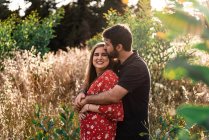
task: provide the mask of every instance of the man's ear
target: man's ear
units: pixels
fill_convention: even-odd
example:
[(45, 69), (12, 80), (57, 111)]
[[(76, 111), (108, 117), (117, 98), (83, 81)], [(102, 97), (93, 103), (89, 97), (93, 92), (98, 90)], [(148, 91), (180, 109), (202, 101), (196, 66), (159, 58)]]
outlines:
[(122, 44), (118, 44), (116, 47), (116, 50), (119, 51), (123, 50), (123, 45)]

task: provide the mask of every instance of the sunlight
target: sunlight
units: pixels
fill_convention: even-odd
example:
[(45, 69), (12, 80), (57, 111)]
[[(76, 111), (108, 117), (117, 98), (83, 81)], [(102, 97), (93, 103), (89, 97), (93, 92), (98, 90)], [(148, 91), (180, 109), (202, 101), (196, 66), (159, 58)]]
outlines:
[(15, 11), (19, 9), (19, 14), (20, 16), (24, 16), (25, 15), (25, 11), (30, 7), (32, 3), (24, 0), (18, 0), (20, 1), (13, 0), (9, 0), (8, 9), (12, 11)]
[[(166, 5), (166, 0), (151, 0), (151, 6), (153, 10), (157, 10), (158, 11), (163, 10), (163, 9)], [(136, 5), (138, 1), (139, 0), (129, 0), (128, 3), (128, 5)]]
[[(22, 15), (23, 17), (25, 13), (23, 12), (26, 10), (30, 7), (32, 3), (28, 1), (24, 0), (9, 0), (9, 2), (8, 6), (9, 10), (14, 11), (18, 10), (19, 8), (20, 10), (21, 17)], [(165, 7), (166, 3), (166, 0), (151, 0), (151, 5), (153, 9), (157, 10), (161, 10)], [(56, 4), (57, 3), (56, 7), (61, 7), (62, 5), (66, 5), (70, 3), (71, 2), (75, 2), (78, 0), (55, 0)], [(138, 1), (139, 0), (123, 0), (126, 4), (128, 1), (128, 5), (136, 5)], [(102, 0), (102, 4), (104, 1), (105, 0)]]
[(153, 10), (162, 11), (163, 9), (166, 5), (166, 0), (151, 0), (151, 6)]
[(138, 1), (139, 0), (129, 0), (128, 3), (128, 5), (136, 5)]
[[(25, 15), (25, 11), (30, 7), (32, 3), (28, 1), (24, 0), (8, 0), (9, 2), (8, 6), (9, 10), (14, 11), (19, 10), (19, 12), (20, 16), (24, 16)], [(151, 6), (153, 10), (162, 11), (165, 7), (168, 1), (169, 0), (151, 0)], [(56, 7), (60, 7), (64, 5), (66, 5), (72, 2), (76, 2), (78, 0), (55, 0), (56, 4)], [(121, 0), (125, 3), (128, 3), (129, 6), (136, 5), (139, 0)], [(188, 6), (185, 8), (187, 11), (191, 9), (187, 8)], [(104, 0), (102, 0), (101, 3), (104, 3)], [(205, 0), (201, 0), (203, 1)]]

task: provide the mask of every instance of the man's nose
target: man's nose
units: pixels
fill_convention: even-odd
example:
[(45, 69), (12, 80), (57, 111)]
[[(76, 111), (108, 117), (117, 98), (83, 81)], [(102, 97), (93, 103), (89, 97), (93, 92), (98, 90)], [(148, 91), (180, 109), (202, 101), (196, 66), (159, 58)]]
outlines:
[(105, 44), (104, 47), (105, 51), (107, 48), (107, 46)]

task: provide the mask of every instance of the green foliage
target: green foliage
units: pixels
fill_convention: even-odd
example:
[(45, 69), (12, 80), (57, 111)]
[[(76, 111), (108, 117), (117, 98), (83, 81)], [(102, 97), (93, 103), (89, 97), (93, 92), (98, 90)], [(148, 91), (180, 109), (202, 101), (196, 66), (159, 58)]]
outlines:
[(8, 55), (12, 50), (21, 49), (32, 50), (30, 49), (34, 46), (35, 49), (43, 55), (45, 53), (49, 51), (49, 47), (48, 49), (47, 47), (50, 41), (54, 36), (54, 31), (53, 27), (57, 26), (59, 23), (61, 18), (63, 17), (64, 13), (63, 9), (60, 9), (55, 12), (57, 13), (52, 13), (47, 17), (41, 20), (36, 11), (33, 12), (24, 19), (20, 19), (15, 15), (13, 15), (5, 20), (0, 22), (0, 59), (1, 59)]
[(23, 20), (20, 21), (17, 25), (13, 33), (13, 37), (16, 42), (17, 42), (17, 46), (19, 49), (23, 49), (30, 50), (32, 46), (34, 46), (36, 50), (42, 54), (43, 54), (49, 51), (49, 47), (48, 49), (47, 47), (50, 41), (54, 36), (54, 32), (53, 27), (55, 27), (59, 22), (63, 15), (63, 9), (61, 9), (56, 11), (56, 13), (49, 15), (49, 17), (42, 19), (40, 19), (37, 13), (38, 12), (33, 12), (27, 17)]
[[(202, 42), (204, 43), (200, 43), (193, 46), (193, 47), (202, 51), (204, 51), (208, 53), (209, 53), (209, 51), (208, 42)], [(209, 34), (209, 31), (208, 32)]]
[(90, 49), (96, 44), (97, 44), (97, 43), (102, 41), (102, 37), (101, 34), (98, 34), (96, 35), (92, 38), (86, 42), (88, 46)]
[(36, 105), (35, 108), (35, 117), (32, 121), (34, 128), (36, 132), (35, 135), (30, 137), (31, 140), (41, 140), (58, 139), (71, 140), (75, 140), (79, 139), (79, 135), (80, 129), (75, 125), (74, 118), (75, 117), (74, 112), (70, 112), (69, 108), (68, 108), (65, 106), (62, 107), (63, 112), (60, 112), (59, 115), (59, 122), (56, 123), (61, 124), (61, 126), (57, 128), (57, 125), (53, 118), (48, 118), (50, 117), (46, 116), (41, 117), (41, 112), (40, 106)]
[(193, 125), (200, 124), (207, 129), (209, 129), (209, 121), (208, 123), (209, 116), (208, 118), (209, 111), (209, 107), (207, 106), (201, 106), (185, 105), (181, 105), (179, 108), (178, 106), (177, 113), (183, 117), (184, 117), (185, 121), (186, 121), (189, 128), (193, 126)]
[[(204, 51), (208, 53), (209, 27), (209, 13), (208, 8), (203, 5), (201, 5), (198, 1), (194, 0), (186, 0), (186, 2), (190, 2), (192, 3), (194, 8), (196, 9), (201, 13), (199, 13), (201, 20), (198, 20), (197, 17), (191, 15), (183, 10), (179, 3), (175, 3), (176, 5), (173, 10), (173, 14), (167, 13), (160, 13), (156, 15), (161, 19), (162, 23), (166, 25), (168, 28), (168, 33), (163, 36), (167, 39), (172, 39), (176, 38), (181, 35), (190, 34), (199, 34), (202, 39), (202, 42), (198, 43), (196, 43), (193, 47), (201, 51)], [(165, 76), (172, 79), (186, 77), (190, 78), (195, 81), (201, 81), (207, 85), (208, 87), (209, 85), (209, 67), (191, 63), (191, 61), (186, 58), (182, 57), (177, 57), (171, 62), (167, 65), (165, 72)], [(182, 105), (177, 109), (177, 113), (183, 117), (186, 121), (189, 128), (196, 124), (200, 126), (203, 126), (208, 132), (209, 128), (208, 123), (209, 114), (209, 110), (208, 106), (188, 105)], [(179, 75), (178, 73), (180, 68), (181, 74)], [(182, 139), (187, 137), (182, 135)]]
[(208, 85), (209, 87), (209, 67), (203, 66), (198, 65), (190, 64), (184, 59), (186, 58), (179, 57), (171, 61), (167, 64), (167, 67), (164, 74), (167, 78), (172, 79), (179, 79), (183, 77), (190, 77), (192, 80), (197, 81), (201, 81)]
[(164, 117), (159, 117), (160, 126), (155, 132), (155, 134), (151, 135), (151, 138), (154, 140), (169, 140), (167, 139), (174, 140), (195, 140), (200, 138), (200, 134), (196, 132), (191, 133), (187, 127), (185, 122), (183, 118), (178, 115), (170, 116), (171, 115), (167, 115)]
[(133, 45), (134, 49), (139, 49), (143, 47), (146, 47), (148, 42), (149, 42), (151, 31), (150, 33), (150, 29), (152, 26), (152, 21), (147, 17), (142, 18), (140, 19), (137, 14), (134, 14), (130, 9), (126, 9), (124, 15), (120, 15), (117, 11), (113, 10), (109, 10), (108, 13), (104, 14), (105, 17), (108, 22), (108, 26), (111, 26), (115, 24), (121, 23), (129, 25), (130, 28), (133, 34)]
[(157, 12), (156, 11), (156, 16), (158, 16), (166, 27), (170, 29), (168, 33), (167, 31), (167, 39), (173, 39), (179, 35), (185, 34), (189, 32), (187, 31), (194, 32), (195, 32), (200, 29), (199, 28), (201, 24), (200, 20), (197, 19), (192, 16), (181, 10), (176, 10), (174, 13), (170, 14), (164, 14)]
[(12, 35), (13, 31), (15, 27), (16, 16), (14, 15), (11, 16), (11, 17), (6, 20), (2, 21), (0, 19), (0, 59), (2, 59), (6, 56), (7, 56), (9, 52), (16, 48), (16, 42), (11, 35)]

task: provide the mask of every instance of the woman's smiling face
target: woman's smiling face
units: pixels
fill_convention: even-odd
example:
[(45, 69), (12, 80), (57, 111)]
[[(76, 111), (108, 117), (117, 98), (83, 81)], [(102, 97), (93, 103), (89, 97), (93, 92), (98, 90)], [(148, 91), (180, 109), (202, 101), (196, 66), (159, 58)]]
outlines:
[(105, 47), (99, 47), (94, 51), (93, 58), (93, 65), (95, 68), (97, 73), (103, 72), (105, 69), (109, 64), (109, 60), (108, 55), (104, 48)]

